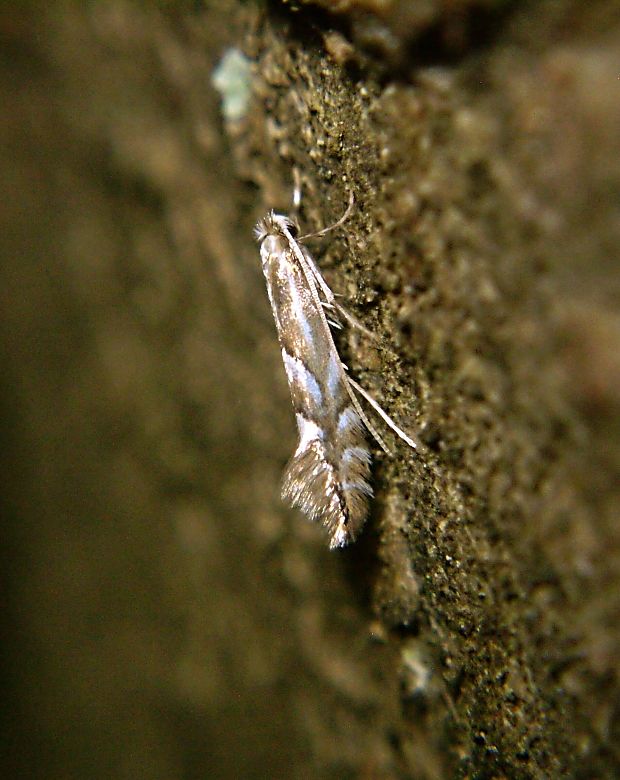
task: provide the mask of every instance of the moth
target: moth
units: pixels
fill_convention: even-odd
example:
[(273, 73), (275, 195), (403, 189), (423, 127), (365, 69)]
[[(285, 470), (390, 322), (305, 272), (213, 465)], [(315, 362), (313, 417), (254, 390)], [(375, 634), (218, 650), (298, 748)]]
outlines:
[(373, 492), (369, 483), (371, 456), (365, 434), (367, 429), (387, 453), (387, 447), (364, 413), (357, 396), (362, 396), (398, 436), (415, 450), (416, 443), (401, 430), (366, 391), (348, 375), (347, 368), (340, 359), (330, 327), (342, 328), (341, 319), (373, 336), (339, 304), (302, 240), (319, 236), (340, 226), (348, 217), (353, 204), (352, 195), (346, 212), (338, 222), (316, 233), (300, 237), (297, 220), (271, 211), (255, 227), (268, 294), (276, 326), (299, 434), (298, 445), (283, 474), (282, 499), (290, 505), (298, 507), (314, 521), (322, 523), (328, 531), (330, 548), (342, 547), (355, 540), (364, 524)]

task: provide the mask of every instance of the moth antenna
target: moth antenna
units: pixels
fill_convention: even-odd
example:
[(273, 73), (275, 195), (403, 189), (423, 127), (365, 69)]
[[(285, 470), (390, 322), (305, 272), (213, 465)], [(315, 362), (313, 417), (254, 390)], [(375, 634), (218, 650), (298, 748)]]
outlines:
[(354, 196), (352, 190), (349, 193), (349, 203), (344, 213), (339, 220), (331, 225), (326, 227), (319, 231), (302, 236), (297, 239), (298, 241), (321, 236), (341, 226), (349, 217), (354, 204)]
[(292, 171), (293, 175), (294, 184), (292, 200), (294, 210), (297, 214), (301, 203), (302, 191), (301, 175), (299, 169), (295, 166)]

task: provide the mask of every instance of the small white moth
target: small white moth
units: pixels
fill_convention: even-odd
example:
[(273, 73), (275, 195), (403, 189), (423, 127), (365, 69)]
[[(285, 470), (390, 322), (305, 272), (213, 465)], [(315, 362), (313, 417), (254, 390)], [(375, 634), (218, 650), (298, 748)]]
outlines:
[[(367, 516), (369, 499), (374, 494), (369, 483), (371, 455), (364, 434), (365, 426), (387, 453), (387, 448), (361, 408), (356, 392), (363, 396), (388, 425), (414, 450), (416, 443), (400, 429), (363, 388), (347, 375), (346, 368), (339, 357), (329, 325), (341, 328), (338, 315), (350, 324), (367, 331), (335, 301), (335, 297), (302, 241), (310, 236), (298, 237), (297, 221), (272, 211), (255, 227), (255, 236), (260, 245), (261, 260), (299, 431), (299, 444), (284, 472), (282, 490), (283, 501), (299, 508), (314, 521), (321, 522), (328, 530), (331, 548), (344, 546), (357, 538)], [(311, 236), (319, 236), (339, 226), (347, 219), (353, 204), (352, 195), (346, 212), (338, 222)]]

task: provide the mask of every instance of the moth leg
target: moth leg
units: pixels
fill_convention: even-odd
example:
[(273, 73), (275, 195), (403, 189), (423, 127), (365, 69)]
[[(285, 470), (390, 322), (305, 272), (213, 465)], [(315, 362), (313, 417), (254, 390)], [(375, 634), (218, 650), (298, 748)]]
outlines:
[(304, 258), (311, 273), (316, 282), (319, 289), (325, 300), (320, 301), (324, 308), (337, 313), (352, 327), (357, 329), (367, 337), (375, 341), (378, 340), (377, 336), (360, 323), (361, 322), (336, 301), (336, 295), (327, 284), (318, 268), (307, 251), (302, 247)]
[(334, 307), (335, 303), (335, 295), (324, 279), (318, 267), (307, 250), (302, 246), (300, 246), (306, 264), (321, 292), (325, 299), (322, 305), (327, 305), (330, 307)]
[[(363, 410), (357, 397), (354, 392), (354, 390), (360, 391), (360, 386), (352, 380), (348, 374), (342, 373), (346, 384), (348, 393), (351, 400), (364, 425), (382, 449), (387, 455), (391, 455), (391, 452), (378, 432), (372, 424)], [(340, 364), (345, 368), (344, 364)]]
[(355, 316), (350, 313), (343, 307), (341, 305), (334, 301), (332, 305), (341, 317), (352, 327), (360, 331), (367, 337), (374, 341), (378, 342), (378, 336), (363, 325)]
[(327, 316), (327, 321), (330, 326), (340, 331), (343, 327), (341, 323), (335, 320), (328, 317)]
[[(362, 332), (368, 337), (376, 340), (376, 336), (371, 331), (366, 328), (352, 315), (336, 301), (337, 294), (334, 293), (326, 282), (320, 270), (307, 250), (303, 246), (299, 245), (307, 266), (315, 280), (318, 287), (325, 300), (322, 303), (324, 307), (332, 310), (336, 310), (349, 325), (356, 328)], [(298, 242), (304, 238), (321, 235), (329, 230), (335, 229), (347, 219), (354, 202), (353, 195), (351, 191), (349, 204), (345, 213), (338, 222), (320, 232), (299, 238)]]
[[(363, 397), (372, 407), (375, 411), (394, 432), (413, 449), (417, 450), (418, 446), (411, 437), (406, 434), (392, 419), (372, 397), (365, 389), (349, 376), (346, 376), (351, 387)], [(376, 436), (372, 428), (369, 426), (369, 430)]]

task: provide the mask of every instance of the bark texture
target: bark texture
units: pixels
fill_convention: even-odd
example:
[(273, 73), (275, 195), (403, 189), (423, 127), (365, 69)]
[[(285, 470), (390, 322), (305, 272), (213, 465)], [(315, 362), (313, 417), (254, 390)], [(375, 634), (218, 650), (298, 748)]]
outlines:
[[(361, 2), (273, 4), (95, 1), (27, 5), (0, 12), (1, 167), (0, 394), (3, 415), (2, 526), (5, 618), (3, 724), (6, 777), (97, 778), (612, 778), (620, 775), (620, 264), (620, 15), (613, 0)], [(302, 227), (315, 231), (341, 216), (352, 190), (356, 208), (344, 228), (310, 245), (330, 284), (378, 341), (348, 331), (338, 341), (351, 372), (422, 445), (418, 456), (394, 441), (392, 458), (376, 453), (373, 476), (376, 498), (361, 540), (345, 551), (329, 552), (322, 533), (278, 502), (280, 473), (295, 443), (293, 417), (251, 227), (269, 206), (289, 211), (294, 168), (302, 176)], [(243, 53), (251, 68), (236, 84), (226, 75), (219, 89), (239, 99), (236, 118), (223, 118), (213, 70), (231, 48)]]

